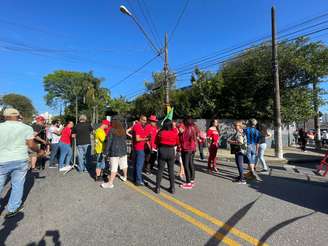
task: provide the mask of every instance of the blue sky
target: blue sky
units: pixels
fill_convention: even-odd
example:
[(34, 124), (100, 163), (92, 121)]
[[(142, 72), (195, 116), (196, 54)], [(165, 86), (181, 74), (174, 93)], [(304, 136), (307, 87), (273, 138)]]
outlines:
[[(59, 111), (47, 107), (43, 99), (44, 93), (42, 79), (47, 74), (59, 69), (82, 71), (88, 71), (93, 70), (96, 76), (105, 78), (104, 86), (109, 88), (153, 57), (154, 53), (148, 45), (145, 39), (130, 18), (120, 13), (119, 6), (123, 4), (129, 7), (148, 31), (149, 29), (136, 0), (98, 0), (94, 1), (86, 0), (58, 0), (54, 1), (34, 0), (2, 0), (0, 10), (0, 95), (12, 92), (25, 95), (32, 99), (33, 103), (39, 112), (51, 111), (55, 113)], [(270, 9), (272, 5), (276, 5), (278, 30), (297, 23), (328, 11), (327, 0), (276, 0), (250, 0), (246, 1), (238, 0), (190, 0), (190, 3), (169, 45), (169, 60), (170, 68), (174, 69), (184, 63), (220, 50), (271, 34)], [(138, 0), (146, 3), (162, 42), (166, 31), (170, 33), (186, 0), (168, 0), (164, 1), (154, 0)], [(151, 79), (151, 72), (162, 70), (162, 60), (157, 59), (141, 71), (112, 90), (112, 96), (124, 95), (128, 97), (135, 95), (143, 89), (143, 81)], [(47, 51), (40, 53), (12, 50), (13, 43)], [(177, 87), (189, 85), (188, 74), (178, 79)], [(328, 34), (321, 38), (327, 43)]]

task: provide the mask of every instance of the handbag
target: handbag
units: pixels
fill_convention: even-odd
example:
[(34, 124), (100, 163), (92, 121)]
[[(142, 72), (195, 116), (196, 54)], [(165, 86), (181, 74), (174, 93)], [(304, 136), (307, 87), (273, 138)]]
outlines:
[(232, 154), (234, 154), (241, 151), (241, 146), (236, 144), (230, 144), (231, 155)]

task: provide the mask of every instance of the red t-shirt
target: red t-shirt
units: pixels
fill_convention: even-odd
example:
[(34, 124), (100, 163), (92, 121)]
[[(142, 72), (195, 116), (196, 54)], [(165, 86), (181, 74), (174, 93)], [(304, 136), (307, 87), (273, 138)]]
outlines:
[(215, 144), (217, 145), (219, 141), (220, 135), (219, 137), (219, 132), (216, 130), (208, 129), (207, 133), (207, 137), (211, 140), (211, 144)]
[(164, 145), (175, 146), (179, 144), (179, 138), (177, 132), (173, 129), (171, 130), (163, 130), (158, 133), (156, 139), (156, 143), (159, 145)]
[(193, 125), (194, 126), (186, 127), (185, 126), (184, 132), (179, 135), (180, 137), (180, 142), (181, 150), (184, 151), (188, 152), (192, 151), (192, 152), (196, 151), (196, 144), (198, 132), (198, 129)]
[(108, 128), (107, 128), (104, 130), (106, 134), (106, 136), (108, 136), (110, 131), (112, 127), (113, 126), (109, 125)]
[(141, 124), (142, 123), (136, 123), (133, 127), (132, 129), (133, 133), (133, 142), (134, 150), (139, 151), (144, 150), (146, 142), (144, 141), (138, 142), (137, 143), (136, 138), (137, 134), (140, 138), (146, 138), (149, 134), (149, 127), (147, 127), (147, 124), (144, 128)]
[(66, 127), (62, 130), (61, 135), (60, 142), (62, 142), (66, 144), (71, 144), (71, 133), (72, 129), (68, 127)]
[(155, 140), (156, 142), (156, 136), (158, 132), (158, 130), (157, 126), (153, 126), (149, 124), (149, 125), (146, 126), (146, 130), (149, 136), (150, 133), (151, 139), (148, 144), (151, 149), (157, 149), (157, 146)]

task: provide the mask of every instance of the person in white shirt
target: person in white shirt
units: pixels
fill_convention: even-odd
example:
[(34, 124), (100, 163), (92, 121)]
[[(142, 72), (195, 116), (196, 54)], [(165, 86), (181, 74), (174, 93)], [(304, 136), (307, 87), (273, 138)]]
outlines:
[(16, 109), (10, 108), (5, 109), (3, 114), (6, 121), (0, 124), (0, 194), (1, 194), (8, 176), (10, 176), (11, 184), (11, 192), (7, 208), (8, 212), (5, 218), (9, 218), (14, 216), (23, 210), (22, 199), (24, 188), (25, 178), (28, 168), (28, 148), (42, 156), (44, 155), (44, 151), (39, 149), (34, 141), (34, 132), (32, 128), (19, 120), (20, 114)]
[(56, 168), (56, 164), (58, 163), (59, 143), (61, 132), (60, 122), (58, 120), (54, 120), (51, 125), (49, 129), (49, 139), (51, 142), (51, 152), (49, 164), (49, 168)]
[(328, 132), (327, 131), (323, 131), (322, 134), (322, 145), (324, 148), (325, 144), (328, 144)]

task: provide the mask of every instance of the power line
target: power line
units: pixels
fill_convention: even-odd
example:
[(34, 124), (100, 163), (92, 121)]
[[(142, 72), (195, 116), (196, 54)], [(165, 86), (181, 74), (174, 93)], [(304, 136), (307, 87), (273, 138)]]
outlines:
[[(145, 2), (141, 0), (137, 0), (137, 3), (146, 22), (156, 43), (159, 46), (157, 47), (162, 47), (158, 34), (156, 30), (156, 28), (153, 21), (152, 20), (151, 16), (147, 9)], [(144, 9), (142, 6), (142, 3), (145, 7), (145, 12)]]
[[(203, 69), (208, 68), (214, 66), (218, 66), (216, 65), (227, 63), (225, 62), (230, 62), (234, 60), (238, 59), (246, 55), (246, 53), (242, 53), (241, 55), (240, 53), (245, 51), (247, 50), (242, 50), (244, 51), (234, 52), (235, 53), (239, 53), (240, 55), (235, 56), (231, 57), (234, 54), (230, 54), (228, 59), (220, 60), (217, 59), (212, 61), (212, 62), (207, 64), (205, 63), (203, 64), (198, 68)], [(296, 40), (301, 37), (304, 37), (312, 35), (323, 31), (328, 30), (328, 27), (325, 27), (318, 30), (312, 31), (308, 33), (300, 35), (295, 37), (290, 37), (292, 38), (285, 40), (281, 40), (285, 42), (290, 42)], [(189, 74), (194, 71), (194, 66), (191, 70), (190, 68), (188, 69), (182, 70), (177, 73), (175, 73), (175, 76), (179, 76), (177, 77), (184, 75)], [(265, 45), (267, 46), (263, 46), (262, 49), (271, 47), (271, 45)], [(257, 45), (256, 47), (252, 47), (254, 48), (258, 47)]]
[[(177, 68), (177, 69), (181, 69), (188, 66), (195, 65), (200, 62), (206, 61), (206, 60), (215, 58), (217, 56), (232, 51), (247, 47), (256, 43), (268, 41), (270, 40), (266, 40), (272, 36), (268, 35), (270, 36), (265, 36), (250, 42), (248, 42), (228, 48), (218, 51), (217, 51), (212, 54), (191, 60), (190, 62), (182, 64), (183, 65)], [(322, 18), (326, 16), (328, 16), (328, 12), (324, 14), (320, 15), (303, 22), (284, 29), (280, 32), (278, 33), (283, 33), (294, 28), (298, 27)]]
[[(238, 48), (234, 48), (233, 49), (220, 53), (223, 54), (229, 53), (227, 55), (221, 56), (220, 57), (216, 56), (212, 56), (211, 59), (207, 58), (191, 64), (187, 66), (182, 67), (182, 68), (177, 70), (176, 74), (182, 73), (191, 69), (194, 69), (194, 66), (203, 66), (208, 67), (207, 64), (211, 67), (211, 64), (217, 64), (216, 60), (217, 61), (220, 59), (234, 55), (244, 51), (248, 48), (241, 50)], [(303, 36), (307, 36), (326, 30), (326, 28), (322, 28), (324, 29), (318, 29), (308, 33), (304, 34), (304, 33), (300, 35), (292, 37), (294, 39), (286, 39), (286, 41), (292, 41), (298, 38)], [(302, 31), (300, 30), (297, 31), (283, 36), (286, 37), (290, 36), (293, 34)], [(309, 29), (319, 25), (314, 25), (306, 28), (301, 29), (304, 30)], [(251, 48), (255, 48), (260, 46), (264, 44), (261, 43), (260, 44), (250, 47)], [(237, 51), (233, 51), (236, 50), (237, 49)]]
[(152, 62), (158, 57), (161, 55), (159, 54), (155, 56), (148, 61), (140, 67), (131, 73), (126, 76), (122, 79), (110, 87), (110, 89), (112, 89), (116, 87), (131, 77), (135, 74), (137, 73)]
[(168, 42), (169, 44), (171, 40), (172, 40), (176, 30), (177, 30), (177, 28), (181, 21), (182, 17), (183, 17), (186, 10), (190, 2), (190, 0), (186, 0), (185, 4), (181, 12), (181, 13), (178, 18), (176, 23), (171, 32), (169, 38)]

